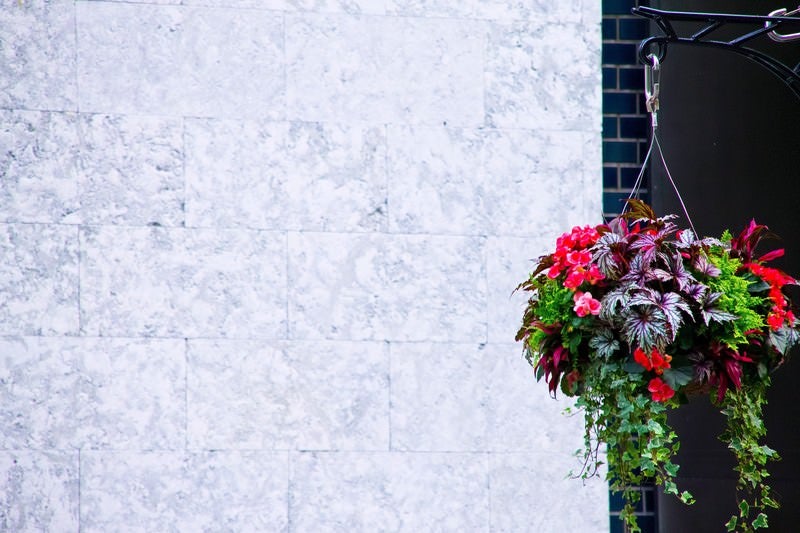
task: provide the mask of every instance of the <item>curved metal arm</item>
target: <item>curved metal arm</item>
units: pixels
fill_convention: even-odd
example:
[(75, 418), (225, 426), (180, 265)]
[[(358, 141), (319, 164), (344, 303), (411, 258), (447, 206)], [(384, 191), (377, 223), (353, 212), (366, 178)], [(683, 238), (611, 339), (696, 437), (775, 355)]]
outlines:
[[(766, 16), (663, 11), (647, 7), (634, 7), (632, 14), (653, 20), (664, 35), (652, 36), (642, 41), (639, 46), (639, 60), (644, 64), (652, 64), (647, 55), (655, 54), (662, 63), (665, 58), (668, 44), (692, 45), (730, 50), (744, 56), (765, 68), (780, 79), (800, 98), (800, 65), (794, 68), (789, 67), (772, 56), (744, 45), (749, 41), (765, 34), (791, 38), (785, 40), (794, 40), (794, 34), (787, 35), (777, 34), (776, 29), (782, 24), (800, 22), (800, 18), (781, 16)], [(710, 34), (726, 24), (746, 24), (755, 25), (759, 27), (731, 40), (720, 40), (709, 38)], [(691, 21), (705, 24), (692, 35), (680, 36), (671, 23), (678, 21)]]

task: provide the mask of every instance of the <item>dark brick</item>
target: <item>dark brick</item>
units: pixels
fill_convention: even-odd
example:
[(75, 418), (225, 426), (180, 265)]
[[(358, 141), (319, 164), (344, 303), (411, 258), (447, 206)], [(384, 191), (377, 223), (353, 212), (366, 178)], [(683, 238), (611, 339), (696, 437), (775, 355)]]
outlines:
[(622, 163), (637, 163), (637, 153), (638, 143), (630, 141), (603, 141), (603, 160), (607, 163), (617, 162)]
[(630, 19), (619, 19), (619, 23), (618, 38), (625, 40), (642, 40), (648, 37), (650, 33), (648, 22), (646, 19), (636, 18)]
[(603, 189), (619, 189), (618, 174), (619, 169), (615, 166), (603, 166)]
[(605, 92), (603, 95), (603, 114), (637, 114), (637, 95), (634, 93), (617, 93)]
[(617, 17), (604, 17), (602, 21), (602, 40), (618, 40), (617, 25)]
[(602, 134), (603, 138), (610, 139), (617, 138), (619, 137), (618, 118), (614, 116), (605, 116), (602, 120), (602, 128), (603, 126)]
[(619, 43), (604, 43), (602, 46), (602, 64), (609, 64), (624, 65), (635, 64), (637, 56), (637, 45), (633, 44)]
[(631, 13), (631, 9), (635, 6), (634, 0), (602, 0), (602, 11), (604, 15), (617, 14), (624, 14), (626, 15)]
[[(640, 172), (640, 168), (636, 167), (624, 167), (619, 170), (620, 176), (620, 188), (629, 190), (633, 188)], [(647, 181), (647, 173), (644, 174), (642, 188), (646, 187)]]
[(636, 117), (623, 117), (619, 119), (619, 137), (624, 138), (636, 138), (640, 139), (648, 137), (651, 122), (649, 118), (645, 116), (638, 116)]
[(635, 67), (633, 68), (619, 68), (619, 88), (626, 90), (635, 90), (644, 91), (644, 72), (642, 67)]
[(602, 67), (602, 86), (604, 90), (609, 89), (618, 89), (617, 77), (617, 73), (618, 69), (615, 67)]
[(621, 212), (630, 193), (628, 192), (603, 192), (603, 199), (604, 211), (607, 213), (619, 213)]

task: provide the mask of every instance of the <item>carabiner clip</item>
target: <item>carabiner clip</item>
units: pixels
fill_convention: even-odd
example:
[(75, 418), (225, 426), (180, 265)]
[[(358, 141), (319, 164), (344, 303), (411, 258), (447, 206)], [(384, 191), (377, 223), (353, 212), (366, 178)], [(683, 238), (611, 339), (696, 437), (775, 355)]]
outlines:
[[(769, 38), (777, 42), (787, 42), (800, 39), (800, 33), (785, 34), (781, 34), (774, 30), (768, 33)], [(773, 11), (768, 15), (771, 17), (778, 17), (791, 16), (800, 13), (800, 7), (799, 7), (793, 11), (789, 12), (784, 8)], [(765, 21), (765, 28), (769, 28), (776, 25), (770, 21)]]
[(647, 56), (651, 63), (645, 64), (645, 88), (646, 104), (648, 112), (654, 115), (658, 112), (659, 106), (660, 80), (660, 63), (658, 57), (653, 54)]

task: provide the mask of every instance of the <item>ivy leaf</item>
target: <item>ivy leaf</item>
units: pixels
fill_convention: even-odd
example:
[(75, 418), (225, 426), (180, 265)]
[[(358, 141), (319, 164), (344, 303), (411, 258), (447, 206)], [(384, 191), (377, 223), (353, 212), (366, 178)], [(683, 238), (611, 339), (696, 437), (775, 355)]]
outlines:
[(750, 510), (748, 502), (743, 500), (739, 503), (740, 515), (742, 518), (747, 517), (749, 514)]
[(754, 529), (764, 528), (768, 528), (768, 523), (766, 514), (762, 513), (759, 513), (756, 518), (752, 523)]
[(737, 516), (732, 516), (729, 521), (725, 524), (726, 528), (726, 531), (731, 532), (735, 531), (738, 520)]
[(620, 345), (617, 339), (615, 338), (612, 329), (605, 328), (598, 331), (589, 341), (589, 346), (594, 349), (599, 356), (606, 359), (611, 357), (614, 353), (620, 349)]

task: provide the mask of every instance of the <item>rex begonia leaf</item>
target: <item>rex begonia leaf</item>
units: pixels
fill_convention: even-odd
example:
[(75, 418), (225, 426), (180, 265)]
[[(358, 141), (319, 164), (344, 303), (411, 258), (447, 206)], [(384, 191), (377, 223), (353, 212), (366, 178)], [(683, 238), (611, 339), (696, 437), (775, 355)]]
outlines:
[(715, 305), (724, 294), (717, 292), (706, 293), (702, 301), (701, 314), (705, 323), (707, 326), (713, 321), (720, 323), (736, 320), (737, 316), (731, 313), (724, 311)]
[(597, 352), (598, 356), (607, 359), (620, 349), (620, 345), (618, 341), (615, 337), (612, 330), (607, 328), (605, 328), (596, 332), (596, 334), (589, 340), (589, 346)]
[(721, 274), (721, 270), (717, 266), (712, 263), (703, 255), (699, 255), (694, 261), (692, 266), (701, 274), (705, 275), (709, 277), (717, 277)]
[(654, 347), (662, 348), (668, 342), (667, 329), (667, 322), (666, 318), (661, 310), (654, 306), (639, 306), (634, 308), (626, 315), (623, 330), (623, 334), (627, 342), (633, 346), (638, 346), (647, 351)]

